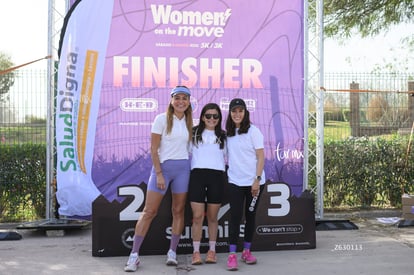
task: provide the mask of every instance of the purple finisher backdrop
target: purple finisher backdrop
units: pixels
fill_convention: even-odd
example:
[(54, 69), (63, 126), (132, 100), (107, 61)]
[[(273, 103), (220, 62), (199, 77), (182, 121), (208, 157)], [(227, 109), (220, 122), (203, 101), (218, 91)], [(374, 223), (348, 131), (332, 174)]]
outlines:
[(290, 185), (294, 194), (299, 195), (302, 191), (303, 173), (303, 30), (302, 1), (116, 1), (115, 1), (106, 60), (96, 132), (92, 174), (95, 185), (108, 200), (118, 199), (117, 188), (125, 184), (147, 182), (151, 165), (149, 153), (151, 123), (158, 113), (166, 111), (171, 87), (178, 85), (187, 85), (191, 88), (194, 111), (194, 118), (198, 118), (202, 106), (209, 102), (216, 102), (222, 107), (223, 115), (227, 117), (229, 101), (234, 97), (241, 97), (245, 99), (252, 114), (252, 121), (264, 132), (266, 151), (266, 174), (268, 179), (285, 182)]
[[(192, 93), (195, 126), (202, 106), (210, 102), (217, 102), (227, 118), (229, 101), (236, 96), (245, 100), (251, 113), (251, 120), (265, 135), (265, 170), (267, 182), (279, 182), (288, 187), (283, 193), (272, 189), (272, 185), (268, 185), (266, 191), (284, 195), (277, 198), (269, 195), (269, 201), (265, 203), (270, 216), (289, 216), (290, 199), (299, 197), (303, 190), (304, 112), (304, 3), (300, 0), (261, 1), (253, 0), (203, 1), (199, 0), (177, 1), (153, 0), (135, 1), (117, 0), (84, 0), (75, 2), (67, 15), (61, 37), (56, 123), (57, 165), (57, 194), (60, 215), (90, 217), (95, 199), (124, 206), (119, 213), (119, 222), (136, 222), (145, 200), (145, 192), (151, 166), (150, 151), (150, 128), (155, 116), (166, 111), (170, 99), (169, 92), (175, 85), (187, 85)], [(280, 210), (271, 211), (273, 205)]]

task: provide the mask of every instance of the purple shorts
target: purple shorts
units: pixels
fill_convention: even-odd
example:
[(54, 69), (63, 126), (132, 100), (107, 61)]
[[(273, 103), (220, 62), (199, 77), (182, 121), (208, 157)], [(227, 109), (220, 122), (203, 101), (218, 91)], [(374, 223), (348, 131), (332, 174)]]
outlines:
[(184, 193), (188, 192), (189, 181), (190, 175), (190, 160), (168, 160), (160, 164), (161, 168), (165, 181), (166, 185), (166, 189), (162, 190), (157, 187), (157, 182), (156, 173), (154, 167), (152, 167), (147, 189), (158, 193), (165, 194), (169, 186), (171, 186), (171, 193)]

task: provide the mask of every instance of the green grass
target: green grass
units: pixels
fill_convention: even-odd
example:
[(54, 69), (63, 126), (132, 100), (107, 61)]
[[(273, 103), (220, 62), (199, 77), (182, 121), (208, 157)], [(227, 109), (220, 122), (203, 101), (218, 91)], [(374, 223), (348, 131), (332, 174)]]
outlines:
[[(324, 139), (325, 141), (336, 140), (344, 140), (352, 136), (351, 131), (350, 122), (341, 121), (337, 121), (327, 120), (329, 121), (325, 121), (324, 130)], [(388, 134), (380, 134), (373, 136), (369, 137), (373, 139), (380, 137), (384, 139), (390, 139), (394, 138), (397, 133), (395, 132), (396, 133)], [(314, 127), (309, 129), (309, 139), (311, 140), (315, 139), (315, 133), (316, 129)]]
[[(335, 121), (325, 121), (324, 130), (324, 140), (342, 140), (347, 138), (351, 136), (351, 130), (349, 122)], [(309, 140), (314, 141), (315, 141), (316, 137), (316, 130), (315, 126), (310, 126), (309, 129)]]
[(46, 125), (42, 124), (38, 125), (38, 124), (33, 125), (27, 124), (23, 124), (25, 125), (14, 126), (0, 127), (0, 141), (5, 144), (13, 144), (34, 143), (38, 144), (42, 143), (46, 143)]
[(335, 121), (327, 121), (325, 122), (324, 131), (324, 139), (329, 140), (342, 140), (347, 138), (351, 136), (351, 131), (350, 124), (349, 122)]

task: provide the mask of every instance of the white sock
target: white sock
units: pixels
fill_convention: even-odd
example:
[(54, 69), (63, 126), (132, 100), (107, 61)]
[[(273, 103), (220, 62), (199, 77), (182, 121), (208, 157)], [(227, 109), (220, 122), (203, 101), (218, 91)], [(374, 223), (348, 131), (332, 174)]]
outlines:
[(200, 246), (200, 241), (193, 241), (193, 252), (199, 252)]
[(215, 253), (216, 241), (209, 241), (209, 250), (214, 251)]

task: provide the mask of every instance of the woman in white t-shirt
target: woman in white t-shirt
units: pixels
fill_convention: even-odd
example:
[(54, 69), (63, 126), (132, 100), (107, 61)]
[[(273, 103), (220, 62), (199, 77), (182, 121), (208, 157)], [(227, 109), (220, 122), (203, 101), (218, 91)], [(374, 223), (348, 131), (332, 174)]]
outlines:
[(171, 90), (171, 100), (166, 113), (157, 115), (152, 126), (151, 133), (151, 156), (153, 165), (148, 184), (145, 205), (140, 217), (136, 224), (133, 245), (128, 261), (124, 269), (126, 271), (135, 271), (140, 263), (139, 256), (139, 250), (153, 220), (157, 214), (161, 202), (169, 186), (171, 185), (172, 199), (172, 232), (170, 244), (170, 248), (167, 254), (166, 265), (177, 265), (176, 255), (176, 251), (184, 225), (184, 213), (187, 195), (189, 181), (190, 171), (189, 148), (192, 136), (192, 110), (190, 102), (190, 90), (184, 86), (178, 86)]
[(250, 250), (255, 228), (255, 224), (256, 210), (259, 202), (261, 191), (263, 190), (265, 181), (264, 176), (264, 137), (260, 130), (250, 122), (250, 114), (243, 99), (235, 98), (229, 103), (229, 114), (226, 123), (228, 158), (228, 163), (229, 167), (228, 172), (230, 209), (229, 238), (229, 254), (227, 262), (227, 270), (238, 270), (236, 250), (240, 232), (240, 225), (244, 210), (245, 220), (243, 251), (240, 259), (247, 264), (255, 264), (258, 260), (251, 254)]
[(193, 128), (192, 152), (190, 181), (189, 190), (189, 199), (191, 206), (193, 215), (192, 220), (192, 230), (193, 248), (192, 265), (202, 264), (200, 252), (200, 244), (202, 236), (202, 229), (206, 202), (207, 206), (206, 216), (208, 224), (209, 248), (205, 261), (207, 263), (216, 263), (217, 259), (215, 249), (217, 237), (218, 225), (218, 212), (221, 206), (225, 181), (224, 175), (225, 167), (225, 139), (226, 141), (225, 131), (221, 129), (222, 119), (221, 111), (218, 105), (214, 103), (208, 103), (203, 108), (201, 112), (199, 125)]

